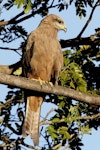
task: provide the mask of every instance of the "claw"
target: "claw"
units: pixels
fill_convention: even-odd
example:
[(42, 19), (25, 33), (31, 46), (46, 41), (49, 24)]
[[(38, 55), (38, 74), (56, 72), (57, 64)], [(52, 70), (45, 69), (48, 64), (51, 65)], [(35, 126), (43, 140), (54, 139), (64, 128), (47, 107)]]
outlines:
[(43, 84), (45, 83), (44, 79), (43, 81), (40, 77), (36, 79), (34, 78), (32, 78), (32, 80), (37, 81), (39, 81), (41, 86)]
[(48, 81), (45, 82), (50, 85), (52, 87), (53, 87), (53, 83)]
[(51, 85), (49, 86), (53, 87), (53, 83), (51, 82), (42, 80), (39, 76), (38, 78), (30, 78), (35, 81), (39, 81), (40, 83), (40, 85), (45, 84), (45, 83)]
[(43, 80), (39, 77), (37, 80), (40, 82), (40, 85), (45, 84), (45, 81)]

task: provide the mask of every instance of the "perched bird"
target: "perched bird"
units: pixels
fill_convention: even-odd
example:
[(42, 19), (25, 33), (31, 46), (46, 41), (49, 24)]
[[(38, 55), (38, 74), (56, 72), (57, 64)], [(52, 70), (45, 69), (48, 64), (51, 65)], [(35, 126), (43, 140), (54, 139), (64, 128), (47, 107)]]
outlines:
[[(63, 20), (63, 19), (56, 15), (52, 14), (51, 14), (47, 16), (42, 20), (37, 28), (37, 29), (30, 33), (29, 37), (28, 38), (26, 46), (26, 50), (23, 56), (23, 73), (24, 77), (26, 77), (30, 79), (34, 79), (41, 80), (48, 82), (52, 80), (50, 79), (53, 79), (53, 84), (58, 84), (58, 81), (59, 73), (63, 64), (63, 56), (60, 44), (58, 40), (58, 32), (59, 30), (63, 30), (66, 31), (66, 26)], [(35, 146), (39, 144), (39, 125), (40, 115), (41, 105), (43, 101), (43, 97), (40, 93), (31, 91), (29, 91), (25, 94), (27, 95), (26, 114), (22, 130), (23, 137), (26, 137), (27, 134), (29, 134), (33, 140)]]

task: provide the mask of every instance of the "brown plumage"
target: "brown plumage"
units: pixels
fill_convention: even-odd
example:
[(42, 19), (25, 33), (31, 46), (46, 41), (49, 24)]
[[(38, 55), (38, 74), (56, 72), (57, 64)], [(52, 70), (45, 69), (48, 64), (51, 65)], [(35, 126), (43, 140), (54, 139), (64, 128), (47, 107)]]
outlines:
[[(51, 14), (44, 18), (40, 23), (37, 29), (35, 30), (29, 35), (26, 47), (26, 51), (23, 56), (23, 73), (25, 77), (32, 79), (39, 79), (50, 82), (49, 81), (53, 78), (54, 84), (57, 84), (58, 82), (59, 73), (63, 64), (63, 55), (61, 49), (61, 47), (58, 40), (57, 34), (59, 30), (63, 30), (66, 31), (66, 27), (63, 20), (59, 17), (53, 14)], [(29, 134), (33, 140), (34, 141), (34, 145), (38, 145), (39, 143), (39, 125), (40, 113), (41, 105), (43, 101), (43, 97), (39, 93), (30, 91), (31, 92), (27, 92), (27, 96), (26, 115), (22, 131), (23, 136), (26, 137), (26, 134)]]

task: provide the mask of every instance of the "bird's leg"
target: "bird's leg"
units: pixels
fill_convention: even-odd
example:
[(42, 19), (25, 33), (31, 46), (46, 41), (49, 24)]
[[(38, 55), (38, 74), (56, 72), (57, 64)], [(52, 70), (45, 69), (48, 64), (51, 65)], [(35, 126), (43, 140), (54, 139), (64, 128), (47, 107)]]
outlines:
[(59, 70), (55, 71), (55, 80), (54, 85), (58, 85), (58, 83), (59, 71), (57, 71)]

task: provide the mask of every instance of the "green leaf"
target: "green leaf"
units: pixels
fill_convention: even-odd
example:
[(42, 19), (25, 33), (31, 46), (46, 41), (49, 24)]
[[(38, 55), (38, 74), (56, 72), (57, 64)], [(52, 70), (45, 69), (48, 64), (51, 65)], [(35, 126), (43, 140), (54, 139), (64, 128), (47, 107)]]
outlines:
[(65, 104), (66, 103), (62, 100), (59, 104), (59, 108), (63, 108)]
[(82, 92), (86, 92), (87, 88), (83, 86), (79, 86), (75, 89)]
[(56, 133), (52, 133), (51, 136), (52, 139), (54, 140), (59, 137), (58, 136)]
[(63, 140), (67, 139), (71, 139), (71, 135), (67, 132), (66, 131), (63, 137)]
[(57, 132), (63, 136), (62, 140), (63, 138), (63, 140), (68, 139), (72, 138), (71, 137), (69, 133), (68, 132), (68, 128), (64, 126), (61, 127), (60, 126)]
[(22, 67), (20, 67), (15, 71), (12, 73), (15, 75), (21, 75), (22, 73)]
[(64, 126), (60, 127), (59, 126), (58, 133), (63, 134), (68, 130), (68, 128)]
[(89, 125), (85, 125), (87, 126), (81, 126), (80, 128), (80, 132), (81, 130), (82, 134), (90, 134), (92, 129), (93, 128), (89, 128)]
[(18, 8), (22, 7), (23, 3), (24, 5), (24, 0), (15, 0), (14, 3), (15, 6), (16, 4)]
[(70, 85), (70, 87), (75, 89), (75, 86), (73, 82), (71, 80)]
[(30, 2), (29, 2), (24, 10), (25, 15), (26, 14), (29, 13), (30, 10), (32, 10), (32, 6)]
[(58, 137), (57, 132), (58, 131), (53, 128), (55, 127), (51, 125), (47, 127), (47, 132), (52, 136), (50, 137), (54, 140)]
[(32, 10), (32, 5), (31, 0), (26, 1), (24, 0), (15, 0), (14, 3), (15, 6), (16, 4), (18, 8), (22, 8), (20, 7), (25, 6), (23, 7), (24, 9), (24, 13), (29, 13), (30, 10)]
[(60, 119), (59, 118), (55, 118), (51, 121), (54, 123), (59, 122)]

